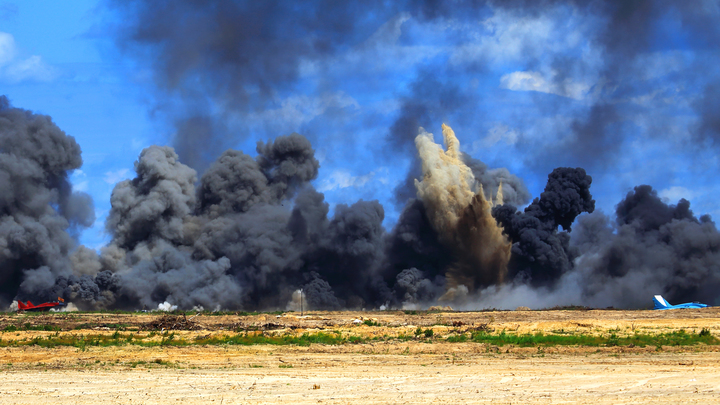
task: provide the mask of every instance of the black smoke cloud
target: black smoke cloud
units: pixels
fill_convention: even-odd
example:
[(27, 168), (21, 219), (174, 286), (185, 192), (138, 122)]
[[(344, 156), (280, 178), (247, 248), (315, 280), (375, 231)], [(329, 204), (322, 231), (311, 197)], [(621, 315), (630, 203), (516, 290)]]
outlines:
[[(574, 257), (569, 245), (571, 225), (577, 216), (583, 213), (590, 213), (594, 211), (595, 203), (589, 191), (592, 179), (582, 168), (556, 168), (548, 177), (548, 182), (540, 198), (536, 198), (523, 212), (518, 212), (514, 206), (507, 204), (493, 208), (493, 215), (513, 243), (509, 272), (509, 278), (519, 278), (533, 286), (545, 286), (555, 284), (561, 276), (572, 269)], [(565, 231), (558, 231), (561, 226)]]
[(73, 192), (68, 180), (68, 174), (82, 165), (80, 146), (53, 123), (50, 117), (10, 106), (8, 98), (0, 95), (0, 247), (0, 303), (7, 303), (17, 296), (22, 299), (39, 296), (47, 298), (48, 288), (54, 286), (54, 278), (72, 276), (71, 253), (77, 243), (69, 232), (83, 228), (94, 222), (94, 211), (90, 197), (83, 193)]
[[(388, 233), (382, 225), (384, 209), (377, 201), (359, 201), (350, 205), (337, 204), (332, 215), (323, 195), (311, 187), (320, 167), (309, 140), (295, 133), (258, 146), (255, 158), (230, 149), (221, 155), (198, 180), (195, 171), (182, 163), (171, 147), (152, 146), (143, 150), (135, 164), (136, 178), (117, 183), (111, 198), (112, 209), (105, 224), (113, 240), (98, 253), (74, 242), (69, 230), (90, 223), (91, 218), (63, 213), (91, 212), (84, 196), (71, 197), (67, 174), (81, 163), (79, 146), (46, 117), (11, 107), (3, 98), (2, 121), (4, 197), (2, 237), (8, 247), (3, 258), (3, 299), (51, 299), (59, 295), (84, 308), (154, 308), (166, 301), (186, 310), (194, 307), (236, 309), (295, 308), (299, 289), (303, 289), (306, 306), (313, 309), (422, 307), (443, 301), (472, 308), (474, 302), (502, 302), (505, 289), (528, 288), (552, 303), (569, 294), (576, 299), (598, 304), (641, 308), (649, 295), (661, 292), (671, 301), (698, 299), (714, 303), (714, 294), (720, 284), (720, 234), (708, 216), (695, 217), (686, 199), (668, 206), (650, 186), (639, 186), (617, 205), (615, 223), (601, 213), (593, 213), (592, 178), (581, 168), (557, 168), (549, 176), (544, 192), (520, 213), (512, 204), (494, 206), (492, 213), (513, 245), (506, 280), (477, 286), (451, 283), (448, 275), (468, 260), (434, 230), (422, 199), (409, 200), (395, 228)], [(458, 232), (480, 225), (470, 215), (459, 218)], [(524, 189), (520, 180), (504, 172), (504, 179), (516, 191)], [(491, 170), (467, 157), (463, 157), (478, 174)], [(50, 144), (54, 153), (28, 146), (37, 142)], [(620, 294), (621, 287), (640, 283), (633, 294)]]
[(296, 133), (257, 145), (257, 156), (253, 158), (239, 151), (227, 150), (211, 165), (195, 186), (196, 172), (179, 161), (178, 155), (170, 148), (153, 146), (144, 150), (135, 165), (137, 177), (117, 184), (112, 195), (112, 208), (107, 221), (107, 229), (114, 237), (93, 263), (90, 257), (86, 262), (114, 274), (113, 299), (117, 307), (144, 306), (150, 308), (167, 301), (186, 309), (198, 305), (206, 308), (285, 308), (297, 288), (303, 288), (309, 307), (328, 308), (378, 306), (392, 299), (392, 293), (379, 274), (384, 262), (384, 209), (377, 201), (360, 201), (350, 206), (338, 205), (332, 218), (328, 218), (328, 206), (323, 197), (308, 183), (317, 176), (319, 164), (307, 139)]
[(601, 213), (580, 217), (571, 244), (580, 254), (576, 261), (576, 266), (583, 277), (582, 291), (584, 296), (591, 297), (599, 303), (624, 307), (634, 307), (646, 305), (644, 298), (654, 294), (662, 294), (671, 302), (701, 301), (713, 305), (719, 304), (717, 293), (720, 283), (720, 234), (715, 225), (708, 216), (696, 217), (690, 209), (690, 203), (684, 198), (674, 205), (663, 202), (649, 185), (634, 187), (616, 207), (616, 217), (614, 222)]
[[(135, 178), (115, 184), (105, 228), (113, 239), (98, 252), (76, 244), (69, 231), (93, 223), (93, 218), (82, 214), (93, 213), (88, 196), (72, 193), (66, 176), (82, 164), (79, 146), (45, 117), (12, 107), (3, 99), (2, 144), (4, 171), (3, 236), (7, 247), (4, 259), (3, 299), (49, 300), (61, 295), (83, 308), (154, 308), (166, 301), (183, 308), (283, 308), (292, 301), (294, 292), (302, 287), (310, 308), (370, 308), (399, 305), (400, 301), (432, 299), (443, 292), (448, 263), (458, 261), (446, 255), (453, 250), (442, 243), (429, 224), (425, 208), (418, 199), (409, 204), (400, 225), (390, 234), (383, 228), (384, 208), (376, 201), (359, 201), (351, 205), (338, 204), (330, 217), (328, 202), (309, 183), (317, 177), (319, 165), (309, 141), (297, 133), (258, 143), (255, 158), (234, 150), (225, 151), (199, 179), (195, 170), (184, 164), (170, 146), (150, 146), (141, 152), (135, 164)], [(476, 163), (479, 174), (487, 168)]]
[[(663, 42), (663, 50), (683, 48), (717, 50), (719, 28), (712, 14), (690, 2), (549, 0), (492, 2), (472, 1), (338, 2), (316, 1), (288, 7), (276, 2), (212, 1), (112, 2), (121, 15), (116, 30), (119, 47), (151, 71), (160, 110), (174, 126), (174, 148), (154, 146), (143, 150), (136, 163), (136, 178), (116, 185), (106, 226), (113, 240), (98, 253), (76, 245), (72, 237), (93, 221), (90, 197), (72, 192), (66, 176), (82, 164), (79, 146), (45, 117), (10, 107), (6, 99), (0, 99), (0, 192), (1, 301), (16, 298), (50, 299), (59, 294), (88, 307), (139, 308), (169, 301), (185, 309), (193, 306), (256, 309), (283, 308), (301, 287), (311, 308), (425, 306), (450, 292), (445, 273), (459, 260), (431, 227), (427, 211), (412, 185), (418, 176), (413, 168), (397, 191), (403, 209), (397, 224), (390, 232), (383, 229), (384, 208), (375, 200), (330, 208), (323, 195), (311, 187), (320, 167), (308, 139), (296, 134), (258, 145), (256, 158), (228, 148), (247, 129), (231, 125), (244, 116), (276, 106), (278, 93), (296, 92), (303, 65), (319, 66), (367, 39), (383, 23), (403, 13), (422, 21), (460, 22), (502, 9), (519, 16), (542, 14), (546, 7), (568, 7), (600, 22), (590, 32), (589, 45), (600, 49), (599, 68), (571, 55), (550, 55), (556, 88), (563, 89), (567, 79), (583, 79), (583, 72), (598, 69), (599, 96), (588, 100), (587, 108), (573, 109), (541, 99), (547, 111), (561, 111), (568, 117), (571, 135), (555, 145), (536, 147), (537, 166), (580, 164), (596, 167), (610, 165), (622, 148), (625, 99), (646, 93), (653, 82), (632, 81), (636, 62)], [(589, 178), (582, 169), (555, 169), (543, 194), (520, 213), (517, 209), (531, 199), (522, 181), (503, 169), (488, 169), (484, 163), (461, 155), (485, 190), (492, 193), (502, 182), (506, 203), (492, 212), (513, 244), (505, 286), (522, 286), (551, 297), (565, 292), (570, 279), (576, 280), (571, 296), (605, 305), (644, 307), (646, 299), (636, 294), (631, 298), (608, 291), (608, 286), (645, 284), (647, 293), (663, 292), (669, 300), (711, 298), (708, 286), (716, 286), (717, 229), (707, 217), (695, 218), (685, 201), (669, 207), (651, 192), (639, 188), (618, 206), (616, 222), (594, 211)], [(465, 66), (427, 62), (401, 99), (398, 115), (387, 132), (387, 151), (410, 158), (416, 154), (411, 145), (419, 126), (433, 127), (452, 113), (484, 120), (477, 93), (452, 78), (468, 79), (468, 73), (483, 72), (484, 58)], [(715, 114), (717, 87), (699, 82), (706, 90), (693, 106), (699, 116), (696, 139), (715, 143), (717, 131)], [(675, 45), (661, 23), (666, 18), (679, 20), (690, 41)], [(537, 59), (517, 68), (531, 70), (546, 62)], [(481, 302), (492, 302), (493, 294), (480, 291)], [(474, 292), (456, 288), (454, 297)], [(460, 229), (471, 229), (474, 223), (462, 223)], [(697, 65), (701, 72), (714, 64)]]

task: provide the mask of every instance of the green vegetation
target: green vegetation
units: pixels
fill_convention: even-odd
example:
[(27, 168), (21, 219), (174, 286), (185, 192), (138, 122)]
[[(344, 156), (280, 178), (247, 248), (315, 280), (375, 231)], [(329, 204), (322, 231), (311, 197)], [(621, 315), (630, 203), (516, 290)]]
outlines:
[[(373, 342), (400, 342), (411, 341), (484, 344), (496, 347), (511, 345), (521, 347), (536, 347), (540, 350), (545, 347), (557, 346), (611, 347), (616, 346), (639, 347), (654, 347), (660, 350), (665, 346), (720, 345), (720, 340), (706, 328), (696, 332), (682, 330), (655, 334), (635, 332), (625, 335), (618, 329), (609, 330), (604, 334), (589, 334), (575, 333), (561, 329), (548, 334), (543, 332), (523, 334), (507, 332), (495, 332), (483, 325), (464, 332), (455, 328), (447, 334), (443, 328), (430, 328), (418, 327), (397, 334), (369, 337), (350, 332), (344, 334), (339, 331), (296, 334), (289, 333), (277, 334), (255, 331), (239, 331), (235, 333), (210, 335), (188, 338), (183, 332), (159, 331), (140, 332), (127, 331), (126, 324), (111, 324), (115, 329), (102, 333), (83, 334), (71, 331), (61, 333), (60, 328), (49, 325), (33, 325), (29, 323), (14, 323), (3, 328), (1, 332), (15, 332), (23, 330), (55, 332), (39, 336), (18, 338), (0, 339), (0, 347), (38, 346), (48, 348), (67, 346), (83, 351), (90, 347), (123, 346), (127, 345), (151, 347), (209, 345), (277, 345), (308, 346), (312, 344), (331, 345), (358, 344)], [(377, 321), (364, 320), (366, 326), (381, 326)]]
[(3, 328), (2, 332), (30, 331), (59, 331), (62, 329), (56, 326), (48, 325), (33, 325), (29, 323), (25, 323), (24, 325), (8, 325)]
[[(235, 345), (256, 345), (260, 344), (275, 345), (287, 345), (308, 346), (312, 343), (330, 345), (338, 345), (346, 343), (363, 343), (366, 339), (354, 336), (348, 338), (344, 338), (336, 334), (319, 333), (315, 334), (306, 333), (299, 336), (284, 335), (278, 336), (267, 336), (259, 334), (239, 334), (232, 336), (226, 336), (202, 338), (195, 339), (193, 343), (203, 345), (220, 345), (224, 344)], [(184, 341), (180, 341), (178, 345), (183, 345)]]
[(469, 337), (465, 334), (455, 334), (457, 335), (452, 335), (447, 338), (446, 341), (450, 343), (460, 343), (467, 342)]
[(149, 347), (166, 346), (215, 345), (285, 345), (308, 346), (312, 344), (337, 345), (344, 344), (363, 343), (371, 339), (356, 336), (352, 336), (345, 338), (337, 334), (318, 333), (314, 334), (305, 333), (299, 336), (286, 335), (278, 336), (268, 336), (260, 334), (239, 334), (226, 336), (204, 337), (197, 338), (191, 341), (180, 339), (173, 333), (167, 333), (163, 334), (160, 341), (150, 339), (157, 335), (153, 333), (143, 336), (128, 334), (116, 332), (110, 335), (95, 334), (91, 335), (56, 335), (19, 340), (0, 340), (0, 347), (37, 346), (48, 348), (53, 348), (59, 346), (68, 346), (75, 347), (83, 351), (88, 347), (102, 347), (132, 345)]
[(420, 327), (419, 327), (414, 331), (414, 335), (417, 337), (423, 336), (427, 338), (432, 338), (434, 334), (433, 330), (429, 328), (424, 330)]
[(590, 346), (594, 347), (605, 346), (637, 346), (641, 347), (652, 346), (684, 346), (701, 344), (712, 345), (720, 345), (720, 339), (713, 336), (706, 328), (697, 333), (688, 333), (683, 330), (658, 334), (644, 334), (638, 333), (628, 336), (620, 337), (613, 333), (608, 336), (580, 334), (576, 335), (549, 335), (541, 333), (529, 334), (506, 334), (504, 331), (498, 334), (494, 334), (486, 332), (477, 332), (472, 334), (471, 338), (472, 342), (490, 344), (498, 346), (513, 345), (522, 347), (535, 346)]

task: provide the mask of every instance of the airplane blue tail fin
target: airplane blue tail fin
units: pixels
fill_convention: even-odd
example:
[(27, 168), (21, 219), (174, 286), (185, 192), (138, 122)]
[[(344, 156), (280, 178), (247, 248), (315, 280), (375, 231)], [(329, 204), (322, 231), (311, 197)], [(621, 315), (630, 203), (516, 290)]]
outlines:
[(668, 309), (671, 305), (660, 295), (655, 295), (653, 299), (654, 305), (654, 309)]

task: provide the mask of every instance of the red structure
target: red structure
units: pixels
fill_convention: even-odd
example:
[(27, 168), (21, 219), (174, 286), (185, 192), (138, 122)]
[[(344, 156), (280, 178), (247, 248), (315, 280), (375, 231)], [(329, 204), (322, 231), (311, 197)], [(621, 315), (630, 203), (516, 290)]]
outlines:
[(37, 305), (35, 305), (30, 301), (23, 303), (22, 301), (18, 301), (18, 311), (47, 311), (53, 308), (62, 307), (66, 306), (62, 298), (58, 297), (58, 300), (53, 302), (48, 302)]

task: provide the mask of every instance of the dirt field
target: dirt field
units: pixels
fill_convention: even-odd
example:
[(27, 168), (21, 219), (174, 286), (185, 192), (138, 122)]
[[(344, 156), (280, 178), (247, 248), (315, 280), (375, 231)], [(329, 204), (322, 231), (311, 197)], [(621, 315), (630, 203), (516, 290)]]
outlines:
[[(451, 312), (408, 314), (401, 312), (322, 312), (299, 318), (298, 314), (242, 316), (188, 316), (182, 330), (173, 331), (181, 336), (229, 335), (241, 330), (272, 335), (324, 331), (362, 336), (384, 336), (388, 338), (361, 344), (293, 346), (254, 345), (174, 346), (143, 347), (131, 345), (80, 349), (73, 347), (44, 348), (32, 345), (0, 348), (0, 404), (187, 403), (191, 404), (294, 403), (614, 403), (720, 403), (720, 347), (700, 345), (673, 347), (534, 347), (494, 346), (477, 343), (449, 343), (442, 340), (445, 335), (484, 327), (490, 331), (601, 334), (662, 333), (683, 329), (689, 331), (710, 330), (713, 335), (720, 336), (720, 309), (649, 311), (513, 311), (462, 313)], [(0, 339), (6, 342), (41, 336), (71, 334), (111, 334), (120, 329), (143, 335), (153, 322), (162, 329), (173, 325), (157, 325), (158, 315), (150, 314), (63, 314), (0, 316)], [(392, 340), (392, 336), (412, 332), (417, 326), (434, 330), (434, 339)], [(50, 325), (51, 331), (26, 330)]]

